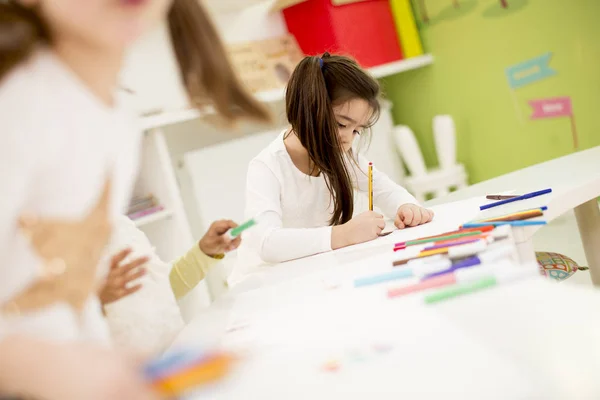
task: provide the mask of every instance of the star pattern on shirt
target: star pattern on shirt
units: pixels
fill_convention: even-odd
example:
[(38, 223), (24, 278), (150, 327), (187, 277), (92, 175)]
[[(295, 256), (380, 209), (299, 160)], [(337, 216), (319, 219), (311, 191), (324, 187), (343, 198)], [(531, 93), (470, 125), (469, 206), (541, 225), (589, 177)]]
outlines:
[(59, 302), (65, 302), (80, 315), (86, 302), (95, 288), (95, 282), (97, 267), (104, 248), (108, 242), (111, 232), (109, 209), (111, 185), (108, 179), (98, 200), (85, 217), (79, 220), (69, 220), (42, 218), (32, 215), (22, 216), (19, 222), (20, 228), (35, 252), (41, 259), (40, 277), (22, 292), (18, 294), (2, 306), (1, 313), (10, 315), (31, 313)]

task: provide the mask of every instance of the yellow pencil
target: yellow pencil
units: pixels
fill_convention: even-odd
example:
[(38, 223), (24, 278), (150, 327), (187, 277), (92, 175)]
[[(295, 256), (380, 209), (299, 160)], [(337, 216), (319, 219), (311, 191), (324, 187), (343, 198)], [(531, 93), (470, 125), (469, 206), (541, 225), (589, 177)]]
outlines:
[(368, 170), (369, 190), (369, 210), (373, 212), (373, 166), (372, 162), (369, 162)]

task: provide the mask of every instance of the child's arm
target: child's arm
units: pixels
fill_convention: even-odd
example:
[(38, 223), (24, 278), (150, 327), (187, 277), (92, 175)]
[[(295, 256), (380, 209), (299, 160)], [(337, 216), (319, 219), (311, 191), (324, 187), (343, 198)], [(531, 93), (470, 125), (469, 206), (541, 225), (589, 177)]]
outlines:
[(190, 249), (185, 255), (174, 262), (169, 276), (171, 287), (176, 298), (178, 299), (185, 296), (190, 291), (205, 277), (211, 267), (224, 257), (224, 253), (231, 251), (237, 248), (241, 241), (241, 236), (231, 240), (225, 233), (231, 229), (237, 227), (237, 224), (229, 220), (221, 220), (213, 223), (201, 240)]
[(246, 215), (260, 219), (260, 223), (245, 234), (244, 241), (251, 247), (255, 249), (263, 261), (274, 263), (300, 258), (332, 250), (332, 226), (327, 226), (316, 228), (283, 228), (281, 204), (280, 200), (281, 192), (281, 184), (271, 169), (261, 161), (253, 160), (249, 165), (247, 178), (246, 201)]
[[(218, 221), (213, 223), (203, 238), (189, 249), (187, 253), (176, 260), (172, 265), (161, 260), (146, 236), (132, 221), (122, 215), (116, 222), (115, 239), (111, 245), (112, 251), (121, 250), (111, 258), (111, 271), (106, 282), (101, 289), (100, 296), (103, 305), (114, 302), (141, 289), (141, 284), (131, 285), (144, 274), (145, 269), (157, 274), (169, 276), (170, 287), (177, 299), (183, 297), (191, 290), (204, 278), (211, 267), (216, 264), (225, 252), (235, 249), (239, 245), (240, 237), (232, 241), (224, 236), (225, 232), (238, 225), (231, 221)], [(143, 257), (130, 258), (131, 251)]]

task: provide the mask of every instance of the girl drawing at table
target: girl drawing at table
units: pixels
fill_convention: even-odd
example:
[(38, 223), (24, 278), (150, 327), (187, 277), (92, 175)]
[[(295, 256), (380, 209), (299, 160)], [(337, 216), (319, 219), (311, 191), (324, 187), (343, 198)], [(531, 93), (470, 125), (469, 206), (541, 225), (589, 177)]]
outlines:
[[(299, 258), (372, 240), (378, 237), (385, 226), (383, 215), (372, 211), (361, 212), (354, 209), (354, 190), (365, 193), (368, 189), (367, 160), (352, 148), (357, 136), (365, 135), (378, 118), (380, 89), (378, 83), (349, 58), (326, 53), (321, 57), (306, 57), (297, 66), (288, 84), (286, 95), (286, 112), (290, 127), (283, 132), (266, 148), (250, 162), (247, 175), (246, 204), (246, 216), (259, 218), (261, 223), (245, 236), (239, 252), (239, 260), (229, 281), (234, 284), (253, 271), (260, 262), (276, 263)], [(426, 223), (432, 220), (433, 213), (419, 205), (413, 196), (382, 173), (375, 170), (373, 184), (374, 204), (401, 229)]]

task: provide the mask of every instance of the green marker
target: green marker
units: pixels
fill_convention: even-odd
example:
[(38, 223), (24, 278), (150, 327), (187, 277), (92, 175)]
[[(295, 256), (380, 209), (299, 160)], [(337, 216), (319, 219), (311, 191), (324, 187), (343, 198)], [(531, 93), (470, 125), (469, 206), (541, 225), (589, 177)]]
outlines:
[(496, 277), (492, 276), (488, 276), (476, 281), (454, 285), (446, 289), (441, 290), (426, 296), (425, 296), (424, 300), (426, 304), (432, 304), (452, 298), (471, 293), (490, 287), (494, 286), (498, 283)]
[(397, 243), (395, 245), (395, 249), (400, 250), (413, 245), (429, 243), (433, 242), (449, 240), (474, 236), (480, 235), (484, 232), (481, 230), (477, 230), (475, 231), (471, 231), (452, 234), (441, 236), (420, 239)]
[(244, 231), (252, 227), (257, 224), (256, 220), (254, 218), (245, 222), (237, 227), (232, 229), (225, 233), (229, 236), (230, 239), (233, 239), (239, 236)]

